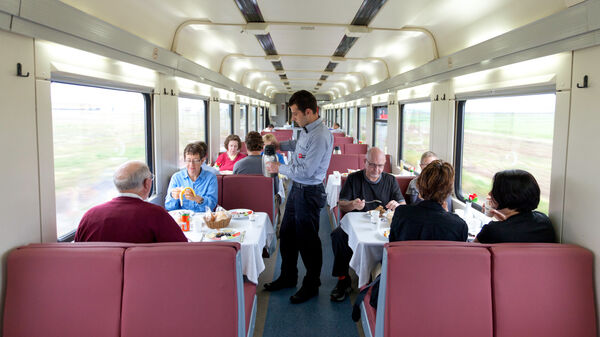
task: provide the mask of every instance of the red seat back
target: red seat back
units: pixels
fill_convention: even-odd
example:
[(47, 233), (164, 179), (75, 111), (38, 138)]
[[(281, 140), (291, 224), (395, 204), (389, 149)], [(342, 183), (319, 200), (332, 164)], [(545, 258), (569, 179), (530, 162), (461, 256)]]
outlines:
[(241, 146), (240, 152), (246, 154), (247, 154), (247, 150), (245, 142), (243, 142), (242, 141)]
[(218, 174), (216, 177), (217, 177), (218, 189), (218, 199), (217, 203), (218, 205), (222, 205), (223, 187), (223, 175)]
[(368, 145), (366, 144), (356, 144), (350, 143), (348, 144), (343, 144), (342, 147), (342, 154), (366, 154), (368, 150)]
[(273, 134), (274, 134), (278, 142), (284, 141), (292, 139), (293, 131), (293, 130), (289, 129), (291, 130), (274, 130)]
[(593, 265), (593, 253), (579, 246), (552, 244), (504, 244), (491, 247), (492, 253), (495, 333), (495, 337), (522, 336), (544, 336), (548, 337), (569, 336), (591, 337), (596, 335), (596, 318), (594, 300)]
[[(181, 245), (151, 246), (129, 248), (125, 253), (125, 265), (123, 290), (122, 337), (149, 337), (170, 336), (176, 332), (177, 336), (239, 336), (238, 304), (236, 258), (239, 248), (239, 243), (196, 244), (186, 243)], [(181, 291), (187, 287), (188, 291)]]
[(490, 253), (484, 245), (454, 242), (442, 242), (430, 241), (411, 245), (410, 241), (386, 244), (387, 258), (387, 268), (383, 277), (380, 292), (385, 292), (384, 304), (379, 296), (377, 316), (379, 320), (379, 306), (384, 305), (385, 314), (383, 322), (377, 322), (377, 327), (383, 323), (383, 336), (439, 336), (484, 337), (493, 335), (491, 274)]
[(13, 336), (59, 336), (64, 337), (99, 336), (120, 336), (120, 323), (123, 270), (123, 258), (124, 248), (118, 247), (79, 246), (73, 249), (64, 249), (74, 245), (68, 244), (60, 244), (64, 246), (45, 247), (41, 245), (16, 249), (9, 254), (7, 264), (3, 335), (8, 337)]
[(222, 205), (225, 209), (246, 208), (258, 212), (263, 212), (267, 213), (273, 224), (274, 222), (274, 193), (273, 178), (267, 177), (260, 175), (231, 175), (223, 177), (223, 190)]
[(335, 137), (345, 137), (345, 133), (341, 132), (332, 132), (332, 135)]
[(355, 170), (359, 169), (358, 157), (354, 155), (332, 154), (331, 158), (327, 172), (328, 175), (335, 171), (338, 171), (342, 173), (347, 172), (348, 169), (352, 169)]
[(340, 146), (341, 149), (342, 144), (349, 144), (353, 143), (353, 137), (334, 137), (334, 142), (333, 147)]
[(391, 155), (387, 154), (386, 155), (386, 161), (383, 172), (390, 173), (392, 173), (391, 159)]
[(416, 178), (413, 176), (397, 176), (396, 179), (403, 196), (406, 196), (406, 192), (409, 184), (409, 182)]

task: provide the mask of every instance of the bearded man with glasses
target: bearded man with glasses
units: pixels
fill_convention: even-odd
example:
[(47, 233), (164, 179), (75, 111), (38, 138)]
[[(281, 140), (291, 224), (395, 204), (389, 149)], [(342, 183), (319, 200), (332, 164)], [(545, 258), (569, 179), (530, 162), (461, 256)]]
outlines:
[[(187, 145), (183, 151), (186, 167), (175, 173), (172, 177), (169, 184), (165, 201), (165, 207), (168, 211), (179, 209), (185, 209), (197, 212), (205, 212), (205, 207), (209, 207), (212, 211), (215, 207), (218, 199), (218, 185), (216, 175), (201, 167), (207, 156), (207, 148), (203, 142), (195, 142)], [(180, 199), (181, 191), (185, 189), (185, 191), (182, 199)], [(189, 189), (187, 187), (191, 188), (193, 192)]]
[[(390, 210), (395, 210), (397, 206), (406, 204), (394, 175), (383, 172), (386, 161), (384, 152), (375, 146), (368, 150), (365, 161), (365, 169), (350, 174), (340, 193), (338, 205), (343, 213), (356, 211), (365, 212), (382, 206)], [(331, 232), (332, 247), (334, 254), (334, 261), (332, 275), (339, 278), (337, 284), (330, 294), (331, 301), (342, 302), (351, 291), (351, 280), (349, 274), (349, 263), (353, 253), (348, 244), (348, 236), (340, 226)]]

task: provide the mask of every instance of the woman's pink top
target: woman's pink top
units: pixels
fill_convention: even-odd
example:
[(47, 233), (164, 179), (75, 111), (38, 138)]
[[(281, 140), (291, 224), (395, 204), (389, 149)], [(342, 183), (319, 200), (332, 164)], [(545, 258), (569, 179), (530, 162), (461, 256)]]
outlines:
[(220, 154), (215, 163), (215, 165), (219, 166), (219, 170), (222, 171), (233, 171), (234, 164), (238, 161), (246, 157), (247, 155), (240, 152), (232, 161), (226, 152)]

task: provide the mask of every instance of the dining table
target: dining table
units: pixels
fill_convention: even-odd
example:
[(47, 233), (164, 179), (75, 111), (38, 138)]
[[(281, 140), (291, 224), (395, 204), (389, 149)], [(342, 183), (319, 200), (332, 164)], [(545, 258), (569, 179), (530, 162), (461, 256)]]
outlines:
[[(270, 219), (267, 213), (261, 212), (254, 212), (254, 219), (248, 216), (244, 216), (240, 218), (232, 218), (227, 228), (241, 233), (241, 235), (234, 240), (241, 243), (242, 274), (246, 276), (249, 281), (257, 284), (259, 275), (265, 268), (262, 254), (265, 247), (270, 254), (275, 251), (276, 245), (276, 236)], [(220, 231), (217, 229), (211, 229), (207, 227), (203, 219), (205, 213), (197, 213), (192, 216), (192, 230), (183, 232), (190, 242), (216, 242), (209, 238), (209, 233)]]
[(349, 240), (348, 245), (352, 249), (353, 253), (350, 263), (350, 267), (355, 271), (358, 277), (358, 286), (359, 288), (369, 283), (371, 272), (382, 260), (384, 244), (389, 241), (383, 234), (384, 230), (389, 227), (386, 219), (380, 218), (377, 223), (372, 223), (370, 216), (367, 212), (349, 212), (340, 220), (340, 226), (348, 236)]

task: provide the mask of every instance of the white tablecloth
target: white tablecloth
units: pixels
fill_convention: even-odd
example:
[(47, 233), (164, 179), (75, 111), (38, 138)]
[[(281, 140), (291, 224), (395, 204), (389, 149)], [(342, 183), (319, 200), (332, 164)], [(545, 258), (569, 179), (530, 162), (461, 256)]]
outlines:
[(350, 267), (355, 271), (359, 278), (358, 284), (359, 288), (365, 285), (369, 282), (371, 272), (375, 266), (382, 261), (383, 251), (383, 245), (389, 241), (381, 235), (377, 224), (371, 223), (368, 215), (364, 212), (350, 212), (345, 215), (340, 222), (342, 229), (348, 234), (349, 240), (349, 246), (353, 251), (353, 255), (350, 261)]
[[(265, 246), (272, 252), (276, 244), (276, 239), (272, 224), (267, 214), (263, 212), (257, 212), (255, 221), (249, 221), (248, 219), (238, 220), (232, 220), (228, 227), (240, 231), (245, 230), (245, 236), (241, 244), (242, 272), (252, 283), (258, 283), (258, 276), (265, 268), (264, 262), (262, 256), (262, 251)], [(184, 233), (190, 242), (198, 242), (203, 239), (203, 234), (213, 231), (204, 225), (199, 232), (195, 230)], [(194, 226), (199, 222), (194, 218)], [(202, 217), (202, 214), (197, 215)]]
[(332, 208), (337, 206), (340, 190), (341, 192), (341, 177), (331, 174), (328, 176), (326, 188), (325, 190), (327, 195), (327, 204)]

